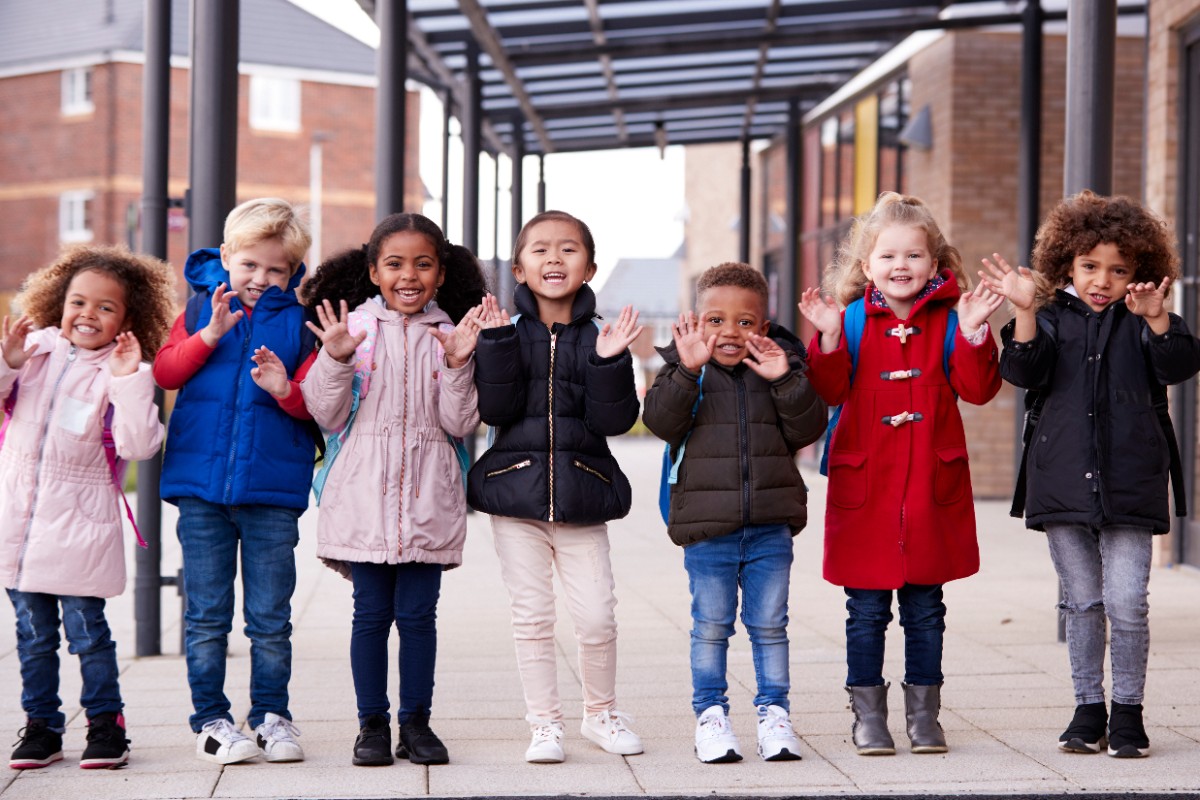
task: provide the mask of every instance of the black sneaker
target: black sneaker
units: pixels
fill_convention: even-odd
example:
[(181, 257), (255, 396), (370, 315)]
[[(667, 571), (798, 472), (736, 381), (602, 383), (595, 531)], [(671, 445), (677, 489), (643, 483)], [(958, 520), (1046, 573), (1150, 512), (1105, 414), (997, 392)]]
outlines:
[(45, 719), (28, 718), (24, 728), (18, 732), (19, 739), (10, 757), (9, 766), (13, 769), (28, 769), (44, 767), (63, 758), (62, 745), (62, 734), (51, 729)]
[(369, 715), (362, 727), (354, 745), (352, 763), (357, 766), (382, 766), (394, 764), (394, 760), (391, 750), (390, 730), (387, 718), (380, 714)]
[(399, 725), (399, 741), (395, 753), (398, 758), (406, 758), (414, 764), (448, 764), (449, 760), (447, 749), (428, 724), (429, 716), (426, 712), (413, 715), (408, 721)]
[(1105, 735), (1107, 719), (1106, 707), (1103, 702), (1077, 705), (1074, 716), (1068, 727), (1059, 737), (1058, 748), (1066, 752), (1089, 754), (1100, 753), (1106, 742)]
[(1119, 758), (1141, 758), (1149, 755), (1149, 741), (1144, 727), (1142, 713), (1144, 707), (1140, 704), (1124, 704), (1113, 701), (1108, 726), (1108, 755)]
[(129, 741), (126, 737), (124, 717), (118, 713), (101, 713), (89, 718), (88, 722), (87, 743), (81, 758), (80, 767), (84, 769), (112, 769), (124, 766), (129, 760)]

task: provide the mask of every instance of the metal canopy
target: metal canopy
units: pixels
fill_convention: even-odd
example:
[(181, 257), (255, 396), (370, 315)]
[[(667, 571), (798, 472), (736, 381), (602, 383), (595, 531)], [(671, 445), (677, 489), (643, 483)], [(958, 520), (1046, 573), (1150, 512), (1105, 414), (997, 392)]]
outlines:
[[(976, 0), (918, 2), (899, 0), (408, 0), (412, 77), (444, 86), (450, 78), (461, 83), (469, 42), (477, 43), (481, 54), (482, 112), (491, 145), (513, 153), (513, 137), (519, 128), (528, 154), (769, 138), (785, 130), (789, 100), (796, 99), (802, 115), (909, 34), (919, 30), (1019, 23), (1020, 5)], [(357, 1), (374, 18), (377, 0)]]

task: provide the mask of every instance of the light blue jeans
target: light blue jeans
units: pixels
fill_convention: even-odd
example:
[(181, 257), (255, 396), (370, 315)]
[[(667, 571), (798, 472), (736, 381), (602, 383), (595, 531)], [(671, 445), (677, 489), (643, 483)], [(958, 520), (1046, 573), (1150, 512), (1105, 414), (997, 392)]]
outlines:
[(757, 685), (756, 707), (775, 705), (789, 711), (789, 647), (787, 634), (789, 581), (793, 557), (792, 533), (787, 525), (749, 525), (726, 535), (686, 545), (683, 559), (689, 578), (693, 624), (690, 654), (693, 689), (693, 710), (698, 715), (711, 706), (721, 705), (728, 713), (727, 652), (737, 613), (739, 586), (743, 592), (741, 618), (750, 638)]
[(1149, 646), (1148, 603), (1148, 584), (1152, 550), (1152, 534), (1149, 529), (1136, 527), (1106, 527), (1098, 531), (1083, 525), (1047, 525), (1046, 529), (1050, 553), (1063, 588), (1063, 597), (1058, 607), (1065, 613), (1068, 649), (1077, 704), (1105, 702), (1103, 680), (1106, 637), (1106, 617), (1110, 630), (1110, 652), (1112, 675), (1112, 700), (1124, 704), (1139, 704), (1143, 701)]

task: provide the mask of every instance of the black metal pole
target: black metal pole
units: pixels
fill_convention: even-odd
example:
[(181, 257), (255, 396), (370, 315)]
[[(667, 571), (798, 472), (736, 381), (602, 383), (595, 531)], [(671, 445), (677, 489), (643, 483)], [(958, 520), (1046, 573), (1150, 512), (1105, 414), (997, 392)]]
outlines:
[[(523, 224), (523, 165), (526, 152), (524, 133), (524, 121), (520, 115), (513, 115), (513, 145), (511, 195), (511, 241), (514, 246)], [(515, 280), (510, 270), (502, 267), (498, 270), (497, 289), (501, 303), (511, 311), (514, 310), (513, 295)]]
[[(1042, 33), (1043, 13), (1039, 0), (1028, 0), (1022, 16), (1023, 27), (1022, 42), (1021, 101), (1018, 152), (1018, 241), (1016, 259), (1019, 264), (1029, 265), (1035, 237), (1040, 218), (1040, 179), (1043, 37)], [(1023, 452), (1022, 436), (1025, 412), (1023, 402), (1014, 401), (1014, 474), (1019, 470)]]
[(222, 241), (225, 217), (236, 204), (236, 169), (238, 102), (238, 53), (240, 0), (207, 0), (193, 4), (191, 85), (190, 154), (190, 197), (189, 248), (214, 247)]
[(788, 102), (786, 145), (786, 225), (783, 256), (777, 279), (777, 293), (778, 307), (775, 313), (776, 322), (791, 331), (795, 326), (796, 298), (795, 287), (799, 263), (800, 199), (801, 184), (800, 180), (801, 160), (801, 117), (798, 98), (791, 98)]
[(751, 239), (750, 219), (751, 215), (751, 187), (750, 142), (749, 137), (742, 140), (742, 156), (740, 194), (739, 251), (739, 258), (742, 263), (749, 263), (750, 259)]
[[(493, 272), (493, 280), (492, 285), (498, 287), (500, 283), (500, 266), (501, 256), (499, 250), (499, 235), (500, 213), (499, 206), (501, 190), (500, 185), (500, 171), (499, 152), (492, 153), (494, 172), (493, 203), (493, 240), (492, 244), (493, 250), (492, 268)], [(503, 295), (500, 300), (503, 302)]]
[(376, 219), (380, 220), (392, 213), (408, 210), (405, 206), (406, 96), (407, 62), (408, 58), (407, 33), (408, 12), (406, 0), (375, 0), (375, 19), (380, 29), (380, 42), (377, 59), (378, 68), (376, 98)]
[(442, 157), (441, 190), (441, 226), (444, 234), (448, 236), (449, 210), (449, 148), (451, 136), (450, 131), (450, 124), (452, 108), (452, 91), (447, 87), (442, 93), (443, 112)]
[[(141, 218), (141, 251), (164, 260), (167, 256), (167, 224), (170, 92), (171, 0), (146, 0), (145, 7), (143, 87), (143, 132)], [(161, 563), (162, 557), (161, 500), (159, 493), (162, 459), (161, 452), (150, 459), (139, 462), (137, 478), (137, 525), (148, 546), (136, 550), (134, 586), (135, 652), (138, 657), (161, 655)], [(156, 388), (155, 397), (161, 421), (163, 414), (163, 391)]]
[(466, 90), (467, 104), (461, 111), (463, 150), (463, 244), (478, 256), (479, 245), (479, 211), (482, 93), (479, 71), (479, 47), (471, 40), (466, 49), (466, 66), (463, 79)]
[(546, 211), (546, 193), (545, 170), (545, 154), (538, 154), (539, 170), (539, 180), (537, 188), (537, 206), (539, 214)]
[(1069, 196), (1085, 189), (1106, 195), (1112, 193), (1114, 142), (1114, 104), (1117, 0), (1070, 0), (1067, 13), (1068, 35), (1067, 41), (1066, 124), (1064, 163), (1064, 193)]

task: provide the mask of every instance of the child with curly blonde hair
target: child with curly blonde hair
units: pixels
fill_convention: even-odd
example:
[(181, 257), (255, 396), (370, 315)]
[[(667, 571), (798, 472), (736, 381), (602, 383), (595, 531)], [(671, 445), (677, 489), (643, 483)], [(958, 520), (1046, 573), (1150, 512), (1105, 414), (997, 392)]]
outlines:
[[(990, 288), (1010, 299), (1016, 318), (1003, 328), (1002, 377), (1028, 391), (1025, 446), (1013, 504), (1013, 516), (1024, 516), (1028, 528), (1046, 532), (1051, 556), (1060, 580), (1076, 706), (1073, 719), (1057, 741), (1060, 751), (1097, 753), (1106, 745), (1109, 756), (1134, 759), (1150, 753), (1142, 716), (1149, 640), (1147, 595), (1153, 535), (1169, 531), (1168, 476), (1177, 489), (1176, 514), (1183, 516), (1182, 470), (1167, 407), (1165, 386), (1191, 379), (1200, 369), (1200, 344), (1181, 318), (1167, 311), (1168, 288), (1179, 277), (1179, 262), (1166, 224), (1128, 197), (1102, 197), (1086, 191), (1061, 201), (1038, 230), (1032, 268), (1013, 269), (996, 253), (979, 274)], [(1112, 706), (1107, 713), (1103, 684), (1107, 627), (1112, 668)]]
[(0, 519), (7, 521), (0, 533), (0, 575), (15, 609), (17, 645), (22, 681), (22, 706), (28, 717), (8, 766), (17, 769), (44, 767), (61, 759), (66, 720), (59, 696), (59, 627), (64, 627), (70, 651), (79, 656), (83, 681), (80, 702), (89, 720), (81, 768), (114, 768), (129, 761), (115, 647), (104, 613), (105, 598), (120, 595), (126, 583), (117, 466), (104, 440), (110, 436), (116, 459), (143, 460), (158, 452), (163, 436), (149, 363), (165, 338), (174, 306), (174, 276), (166, 263), (116, 247), (90, 246), (68, 250), (54, 263), (31, 275), (15, 301), (25, 313), (13, 322), (5, 315), (0, 333), (0, 391), (9, 420), (0, 453)]

